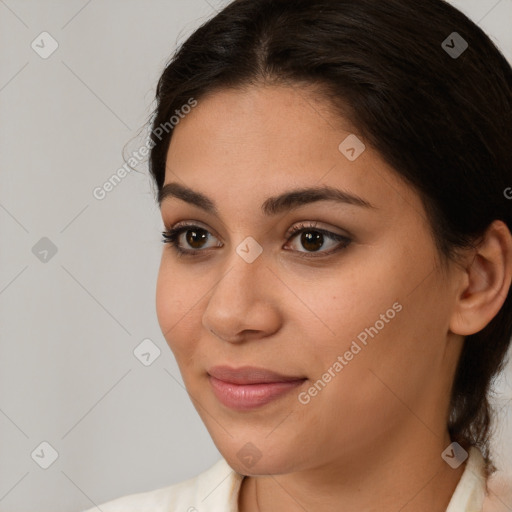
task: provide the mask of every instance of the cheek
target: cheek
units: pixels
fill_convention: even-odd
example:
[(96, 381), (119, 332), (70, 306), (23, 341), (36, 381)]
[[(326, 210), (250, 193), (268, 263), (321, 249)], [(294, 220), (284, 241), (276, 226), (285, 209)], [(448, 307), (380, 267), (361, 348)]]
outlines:
[[(332, 321), (331, 328), (335, 325), (336, 342), (328, 341), (328, 349), (322, 355), (321, 364), (316, 367), (315, 378), (331, 381), (325, 387), (319, 382), (320, 391), (311, 390), (318, 396), (310, 401), (318, 417), (326, 415), (336, 419), (329, 424), (343, 421), (345, 431), (349, 437), (354, 434), (369, 436), (377, 435), (374, 431), (375, 425), (380, 425), (382, 429), (389, 429), (399, 421), (409, 416), (411, 408), (418, 404), (426, 390), (436, 388), (435, 376), (441, 372), (444, 337), (444, 322), (440, 295), (432, 282), (426, 282), (411, 294), (407, 286), (388, 290), (388, 294), (369, 300), (363, 296), (352, 297), (350, 304), (340, 298), (336, 300), (331, 296), (333, 304), (325, 314), (326, 322)], [(337, 375), (333, 379), (326, 372), (330, 369)], [(343, 358), (341, 365), (334, 366), (339, 356)], [(324, 339), (329, 340), (335, 337), (331, 336)]]
[[(297, 306), (298, 313), (294, 320), (301, 325), (301, 330), (312, 345), (317, 356), (321, 356), (323, 365), (327, 364), (338, 355), (343, 355), (350, 347), (353, 340), (365, 341), (375, 334), (375, 328), (380, 336), (390, 329), (391, 325), (399, 323), (401, 314), (397, 309), (401, 309), (401, 297), (405, 295), (399, 276), (392, 276), (389, 272), (390, 264), (384, 259), (371, 262), (359, 262), (356, 266), (349, 262), (324, 275), (317, 274), (311, 283), (299, 278), (289, 283), (295, 294), (303, 301), (307, 308)], [(316, 350), (321, 340), (322, 351)]]
[[(330, 276), (316, 281), (311, 289), (316, 292), (307, 300), (328, 329), (326, 338), (329, 348), (338, 350), (350, 346), (352, 340), (357, 339), (362, 342), (382, 339), (393, 345), (410, 346), (415, 333), (424, 333), (425, 328), (435, 328), (432, 318), (440, 310), (440, 291), (435, 283), (436, 273), (432, 271), (433, 262), (429, 254), (416, 254), (412, 258), (409, 249), (403, 249), (402, 244), (390, 243), (377, 246), (352, 253)], [(305, 295), (306, 287), (297, 292), (299, 296)]]
[(177, 318), (177, 310), (180, 309), (180, 303), (179, 296), (182, 292), (172, 277), (172, 273), (167, 269), (164, 263), (164, 256), (162, 260), (160, 267), (157, 280), (156, 293), (156, 308), (157, 318), (162, 332), (167, 340), (170, 331)]
[(156, 293), (156, 312), (161, 331), (179, 364), (188, 351), (193, 350), (194, 345), (193, 340), (198, 336), (194, 336), (194, 331), (200, 323), (200, 319), (195, 318), (196, 312), (194, 306), (197, 302), (197, 297), (189, 283), (189, 279), (186, 273), (181, 272), (173, 265), (168, 264), (163, 254), (157, 280)]
[[(424, 279), (429, 267), (416, 260), (402, 261), (399, 254), (394, 254), (389, 250), (384, 254), (378, 254), (374, 261), (351, 267), (350, 273), (339, 269), (340, 278), (316, 280), (313, 294), (305, 295), (307, 287), (299, 288), (299, 280), (294, 289), (299, 297), (308, 297), (307, 302), (320, 319), (312, 323), (302, 319), (302, 330), (311, 344), (314, 365), (310, 367), (315, 378), (320, 378), (342, 357), (342, 370), (333, 369), (337, 376), (328, 386), (330, 391), (323, 394), (326, 401), (332, 400), (346, 406), (354, 402), (355, 396), (360, 392), (361, 405), (381, 410), (383, 405), (397, 401), (378, 377), (394, 389), (415, 395), (421, 382), (426, 380), (434, 367), (439, 365), (440, 346), (443, 341), (444, 319), (441, 310), (443, 306), (440, 293), (435, 284), (435, 273), (428, 279)], [(322, 344), (322, 351), (318, 350), (319, 339)], [(415, 288), (415, 280), (421, 284)]]

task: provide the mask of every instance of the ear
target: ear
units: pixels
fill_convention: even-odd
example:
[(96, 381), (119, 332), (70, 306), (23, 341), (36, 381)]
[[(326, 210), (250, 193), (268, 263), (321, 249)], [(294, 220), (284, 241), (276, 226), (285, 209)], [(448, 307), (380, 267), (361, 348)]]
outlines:
[(465, 263), (457, 298), (450, 323), (450, 329), (453, 333), (461, 335), (470, 335), (481, 331), (498, 313), (505, 301), (511, 285), (512, 277), (512, 236), (506, 224), (500, 220), (495, 220), (487, 229), (478, 247), (472, 250)]

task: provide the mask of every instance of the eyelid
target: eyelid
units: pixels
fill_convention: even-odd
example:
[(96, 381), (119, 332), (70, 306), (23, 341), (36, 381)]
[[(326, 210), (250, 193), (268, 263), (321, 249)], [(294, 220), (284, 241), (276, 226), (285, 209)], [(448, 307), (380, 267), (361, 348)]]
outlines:
[(182, 228), (186, 228), (191, 229), (196, 227), (206, 231), (211, 235), (220, 240), (223, 238), (219, 236), (214, 229), (212, 229), (204, 223), (200, 221), (192, 220), (187, 220), (185, 221), (181, 221), (177, 222), (169, 227), (165, 226), (167, 231), (176, 231)]
[(291, 251), (300, 257), (305, 258), (315, 259), (319, 260), (323, 258), (327, 258), (334, 254), (347, 248), (353, 241), (352, 237), (344, 235), (322, 228), (318, 227), (318, 221), (308, 224), (306, 220), (306, 223), (302, 222), (298, 225), (292, 226), (286, 235), (287, 243), (288, 244), (295, 239), (303, 232), (314, 231), (321, 233), (326, 238), (336, 243), (334, 247), (328, 250), (314, 251)]
[(285, 236), (287, 238), (294, 235), (298, 233), (304, 229), (309, 229), (317, 231), (327, 235), (333, 235), (341, 237), (353, 239), (354, 238), (350, 233), (345, 230), (344, 234), (333, 230), (338, 228), (322, 227), (319, 221), (299, 221), (296, 223), (291, 227), (290, 227)]

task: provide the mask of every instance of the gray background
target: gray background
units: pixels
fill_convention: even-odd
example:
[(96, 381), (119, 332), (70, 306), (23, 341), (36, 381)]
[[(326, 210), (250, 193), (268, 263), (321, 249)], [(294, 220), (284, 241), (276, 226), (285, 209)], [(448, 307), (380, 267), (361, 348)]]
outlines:
[[(155, 285), (161, 249), (161, 222), (144, 162), (100, 201), (92, 193), (123, 165), (123, 156), (141, 146), (145, 134), (139, 135), (151, 111), (156, 80), (177, 44), (227, 2), (208, 0), (143, 1), (139, 0), (0, 0), (0, 227), (3, 241), (0, 254), (0, 512), (78, 511), (119, 496), (169, 485), (202, 472), (220, 457), (183, 388), (177, 367), (158, 326), (155, 310)], [(458, 0), (452, 2), (481, 25), (512, 62), (512, 0)], [(510, 364), (497, 386), (497, 404), (503, 411), (493, 447), (501, 467), (512, 470), (512, 420), (511, 416), (512, 372)], [(60, 46), (45, 60), (30, 45), (44, 30), (50, 33)], [(144, 366), (132, 352), (146, 338), (162, 351), (150, 366)], [(50, 239), (58, 251), (43, 263), (31, 250), (42, 237)], [(50, 462), (51, 452), (40, 443), (46, 440), (59, 454), (48, 470), (39, 465)]]

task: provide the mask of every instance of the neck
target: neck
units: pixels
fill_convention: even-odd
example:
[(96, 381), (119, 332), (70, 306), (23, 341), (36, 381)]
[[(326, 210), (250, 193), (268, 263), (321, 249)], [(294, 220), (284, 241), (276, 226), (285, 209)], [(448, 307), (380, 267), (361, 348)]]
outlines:
[(239, 500), (239, 512), (268, 512), (281, 509), (291, 512), (309, 510), (320, 510), (324, 512), (397, 512), (445, 512), (465, 468), (465, 463), (454, 470), (441, 458), (441, 454), (451, 442), (447, 432), (442, 436), (437, 436), (422, 424), (417, 431), (422, 434), (420, 440), (413, 436), (397, 438), (396, 442), (377, 449), (373, 448), (350, 461), (334, 461), (322, 467), (307, 469), (299, 472), (280, 475), (248, 477), (243, 480)]

